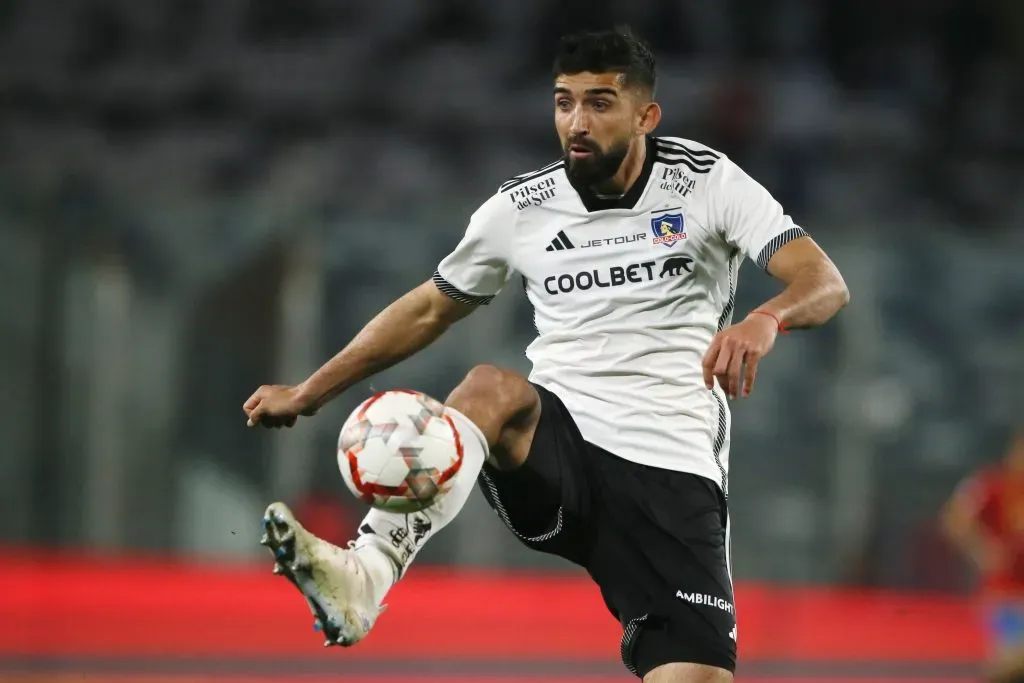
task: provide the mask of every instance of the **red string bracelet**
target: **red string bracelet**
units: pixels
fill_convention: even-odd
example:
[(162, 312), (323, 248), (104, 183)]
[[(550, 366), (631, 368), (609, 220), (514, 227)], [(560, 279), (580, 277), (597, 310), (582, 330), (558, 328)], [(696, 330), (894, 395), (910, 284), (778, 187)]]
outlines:
[(778, 331), (782, 334), (788, 334), (788, 330), (779, 318), (774, 314), (767, 311), (759, 310), (755, 310), (750, 313), (755, 314), (765, 315), (770, 317), (776, 322)]

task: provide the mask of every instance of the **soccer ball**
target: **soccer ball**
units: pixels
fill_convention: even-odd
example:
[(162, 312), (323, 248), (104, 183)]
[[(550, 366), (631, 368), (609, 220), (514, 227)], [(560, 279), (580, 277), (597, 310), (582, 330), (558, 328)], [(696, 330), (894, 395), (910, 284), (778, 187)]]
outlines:
[(338, 463), (345, 483), (354, 495), (375, 508), (404, 513), (414, 512), (431, 506), (448, 491), (463, 462), (463, 444), (458, 430), (441, 403), (422, 393), (410, 390), (392, 390), (380, 393), (368, 399), (353, 411), (341, 429), (337, 449)]

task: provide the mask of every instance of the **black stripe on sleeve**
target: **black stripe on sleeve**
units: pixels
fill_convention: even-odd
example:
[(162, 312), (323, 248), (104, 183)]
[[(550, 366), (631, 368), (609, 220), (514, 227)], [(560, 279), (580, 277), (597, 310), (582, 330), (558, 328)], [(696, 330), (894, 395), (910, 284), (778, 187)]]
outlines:
[(807, 233), (802, 228), (794, 227), (783, 232), (776, 236), (764, 246), (756, 260), (757, 265), (763, 269), (767, 269), (768, 263), (778, 250), (790, 242), (796, 239), (807, 236)]
[(708, 173), (718, 161), (717, 155), (711, 158), (704, 158), (690, 150), (683, 148), (676, 148), (664, 146), (660, 140), (656, 146), (657, 151), (658, 161), (666, 165), (686, 165), (693, 173)]
[(536, 171), (509, 179), (500, 186), (498, 192), (504, 192), (510, 190), (518, 186), (562, 168), (564, 163), (561, 159)]
[(561, 164), (564, 160), (557, 160), (557, 161), (550, 163), (543, 167), (525, 173), (519, 174), (508, 179), (501, 183), (499, 187), (499, 191), (506, 186), (509, 186), (536, 174), (543, 173)]
[(692, 151), (684, 149), (679, 149), (665, 146), (659, 143), (656, 147), (659, 156), (688, 158), (695, 166), (705, 166), (709, 168), (718, 161), (718, 157), (705, 158), (693, 153)]
[(692, 158), (701, 157), (710, 157), (716, 160), (720, 158), (719, 154), (708, 149), (695, 149), (687, 146), (681, 143), (663, 138), (656, 138), (658, 145), (667, 148), (678, 153), (684, 153)]
[(439, 290), (454, 300), (465, 304), (478, 306), (489, 304), (493, 299), (494, 295), (473, 295), (465, 293), (450, 283), (436, 270), (432, 277), (432, 281)]
[(686, 165), (694, 174), (707, 174), (711, 169), (711, 167), (699, 167), (686, 158), (674, 158), (663, 156), (661, 152), (659, 152), (657, 158), (657, 162), (667, 166)]

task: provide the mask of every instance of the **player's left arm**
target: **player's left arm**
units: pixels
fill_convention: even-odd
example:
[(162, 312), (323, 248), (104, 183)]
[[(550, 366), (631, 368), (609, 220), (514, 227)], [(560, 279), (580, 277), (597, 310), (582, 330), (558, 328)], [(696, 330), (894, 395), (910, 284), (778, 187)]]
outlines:
[(785, 329), (811, 328), (826, 324), (849, 300), (849, 291), (839, 270), (828, 256), (810, 236), (804, 235), (786, 243), (771, 256), (767, 263), (767, 272), (786, 285), (781, 293), (758, 307), (755, 314), (774, 318), (777, 327)]
[(721, 331), (714, 337), (702, 363), (705, 383), (710, 391), (718, 381), (731, 399), (751, 394), (760, 360), (773, 348), (778, 333), (787, 329), (816, 327), (829, 321), (849, 300), (849, 291), (837, 267), (826, 254), (804, 230), (795, 224), (769, 192), (728, 159), (723, 158), (709, 174), (707, 194), (708, 220), (719, 229), (726, 243), (739, 250), (785, 285), (781, 293), (756, 308), (741, 321)]

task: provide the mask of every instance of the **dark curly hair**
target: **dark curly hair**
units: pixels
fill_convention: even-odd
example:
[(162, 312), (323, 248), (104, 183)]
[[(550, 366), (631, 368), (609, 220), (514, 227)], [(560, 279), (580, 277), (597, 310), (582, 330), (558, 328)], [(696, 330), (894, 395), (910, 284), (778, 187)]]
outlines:
[(628, 27), (620, 27), (612, 30), (579, 32), (566, 35), (560, 39), (553, 67), (553, 77), (587, 72), (600, 73), (618, 72), (624, 75), (624, 85), (640, 87), (653, 96), (656, 84), (656, 70), (655, 59), (648, 45), (634, 34)]

